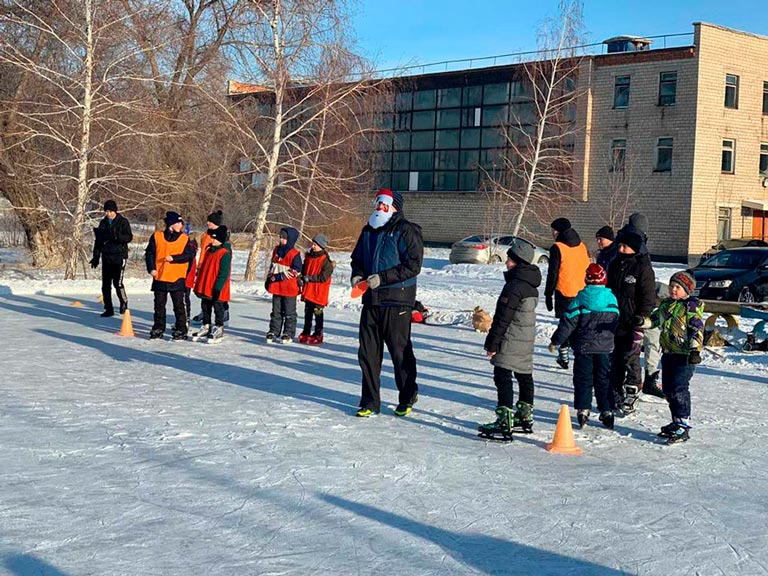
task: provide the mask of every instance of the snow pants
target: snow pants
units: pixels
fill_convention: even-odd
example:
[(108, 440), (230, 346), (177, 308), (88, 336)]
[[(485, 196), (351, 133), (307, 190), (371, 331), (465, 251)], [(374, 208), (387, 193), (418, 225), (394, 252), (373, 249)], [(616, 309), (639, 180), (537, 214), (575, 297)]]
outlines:
[(308, 336), (312, 330), (313, 318), (315, 323), (315, 334), (320, 334), (323, 332), (324, 322), (324, 316), (323, 307), (308, 301), (305, 301), (304, 318), (304, 325), (302, 333)]
[(269, 332), (273, 334), (276, 338), (285, 335), (294, 338), (297, 324), (297, 308), (295, 296), (283, 296), (273, 295), (272, 300), (272, 310), (270, 318)]
[(504, 406), (513, 409), (515, 408), (513, 381), (513, 374), (519, 385), (519, 401), (533, 405), (534, 399), (534, 383), (532, 374), (524, 374), (512, 371), (498, 366), (494, 366), (494, 380), (498, 393), (498, 406)]
[(127, 295), (123, 283), (126, 260), (110, 261), (103, 258), (102, 265), (102, 293), (104, 308), (106, 312), (114, 312), (112, 296), (112, 286), (114, 286), (121, 308), (124, 304), (127, 308)]
[(170, 295), (172, 302), (175, 319), (174, 333), (187, 333), (187, 323), (186, 310), (184, 300), (184, 289), (169, 292), (165, 291), (154, 291), (154, 321), (152, 331), (157, 331), (164, 334), (166, 327), (166, 308), (168, 296)]
[(658, 371), (661, 357), (660, 336), (661, 332), (661, 328), (647, 328), (644, 333), (644, 339), (643, 343), (645, 363), (645, 374), (652, 375)]
[(406, 405), (415, 402), (417, 395), (417, 367), (411, 339), (411, 306), (364, 306), (361, 312), (359, 327), (359, 343), (358, 358), (362, 374), (362, 391), (359, 407), (380, 411), (381, 402), (380, 393), (380, 379), (384, 346), (386, 346), (393, 363), (395, 380), (399, 393), (398, 405)]
[(673, 418), (689, 419), (691, 411), (691, 403), (689, 385), (695, 370), (695, 365), (689, 363), (687, 354), (676, 354), (664, 353), (661, 360), (662, 372), (662, 389), (668, 401), (671, 414)]
[(224, 302), (211, 300), (206, 298), (201, 298), (201, 306), (203, 317), (203, 325), (211, 325), (212, 311), (215, 321), (215, 326), (224, 326), (224, 317), (225, 311), (224, 306)]
[(593, 389), (598, 411), (603, 412), (612, 410), (610, 382), (611, 354), (582, 354), (576, 353), (574, 357), (573, 372), (574, 396), (574, 409), (579, 410), (592, 408)]

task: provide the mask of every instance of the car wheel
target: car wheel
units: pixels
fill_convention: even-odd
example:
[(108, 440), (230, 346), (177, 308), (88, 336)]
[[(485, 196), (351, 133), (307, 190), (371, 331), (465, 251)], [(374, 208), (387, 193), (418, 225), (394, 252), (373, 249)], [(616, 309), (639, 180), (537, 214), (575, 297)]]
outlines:
[(502, 262), (501, 256), (494, 254), (489, 259), (489, 263), (492, 264), (498, 264)]
[(753, 303), (757, 301), (754, 293), (751, 288), (747, 286), (748, 287), (743, 287), (738, 296), (738, 302)]
[(548, 265), (549, 263), (549, 259), (547, 256), (543, 256), (539, 259), (538, 264), (541, 265)]

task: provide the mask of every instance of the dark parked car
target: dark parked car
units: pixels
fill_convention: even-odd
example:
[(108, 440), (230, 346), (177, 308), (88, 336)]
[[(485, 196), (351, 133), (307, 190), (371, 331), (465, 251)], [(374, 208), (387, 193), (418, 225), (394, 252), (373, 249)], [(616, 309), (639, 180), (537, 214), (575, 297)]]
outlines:
[(696, 295), (701, 299), (753, 302), (768, 300), (768, 247), (752, 247), (748, 248), (738, 248), (720, 251), (691, 270), (696, 280)]
[(768, 247), (768, 243), (761, 239), (745, 238), (734, 239), (722, 240), (701, 255), (699, 264), (703, 262), (708, 258), (723, 250), (745, 247)]

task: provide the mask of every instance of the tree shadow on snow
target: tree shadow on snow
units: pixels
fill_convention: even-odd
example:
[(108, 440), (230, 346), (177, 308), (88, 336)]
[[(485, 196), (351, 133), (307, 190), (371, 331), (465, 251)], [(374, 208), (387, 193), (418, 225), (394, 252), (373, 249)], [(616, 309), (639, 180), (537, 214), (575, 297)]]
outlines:
[(15, 576), (67, 576), (66, 573), (54, 567), (48, 563), (30, 554), (8, 554), (2, 560), (2, 566), (11, 574)]
[[(454, 532), (433, 526), (368, 505), (352, 501), (328, 494), (316, 494), (317, 498), (360, 517), (394, 528), (440, 547), (458, 563), (469, 566), (486, 574), (534, 574), (538, 576), (568, 574), (572, 576), (621, 576), (629, 573), (589, 562), (492, 536), (475, 533)], [(359, 526), (355, 523), (357, 532), (364, 530), (364, 526)]]

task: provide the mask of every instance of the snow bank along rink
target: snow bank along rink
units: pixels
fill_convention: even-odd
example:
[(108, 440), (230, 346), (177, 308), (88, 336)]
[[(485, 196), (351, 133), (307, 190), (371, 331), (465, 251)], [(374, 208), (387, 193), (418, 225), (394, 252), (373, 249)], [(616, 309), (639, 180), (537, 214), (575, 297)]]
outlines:
[[(485, 336), (471, 331), (468, 311), (477, 304), (492, 312), (502, 284), (502, 266), (449, 265), (446, 251), (428, 250), (418, 296), (446, 325), (414, 325), (413, 336), (419, 371), (420, 399), (410, 417), (393, 417), (397, 397), (390, 363), (385, 359), (382, 415), (368, 419), (354, 418), (361, 385), (356, 351), (359, 301), (349, 300), (349, 254), (333, 254), (338, 263), (322, 347), (263, 343), (271, 305), (261, 283), (235, 282), (231, 324), (221, 345), (146, 340), (153, 316), (148, 277), (130, 279), (127, 286), (137, 339), (117, 337), (121, 317), (100, 319), (99, 280), (64, 282), (31, 270), (0, 272), (0, 455), (0, 575), (327, 575), (368, 574), (429, 575), (499, 574), (556, 575), (758, 575), (768, 573), (767, 361), (765, 355), (724, 349), (724, 359), (707, 353), (692, 382), (693, 428), (689, 442), (671, 447), (658, 443), (655, 434), (669, 419), (666, 404), (641, 402), (637, 412), (616, 422), (615, 432), (593, 424), (574, 433), (583, 457), (554, 456), (542, 448), (551, 440), (560, 405), (572, 403), (571, 373), (558, 369), (546, 348), (556, 322), (540, 300), (535, 360), (535, 432), (504, 445), (476, 438), (476, 424), (493, 420), (496, 394), (482, 346)], [(234, 278), (241, 277), (246, 254), (236, 253)], [(658, 279), (666, 280), (679, 267), (657, 266)]]

